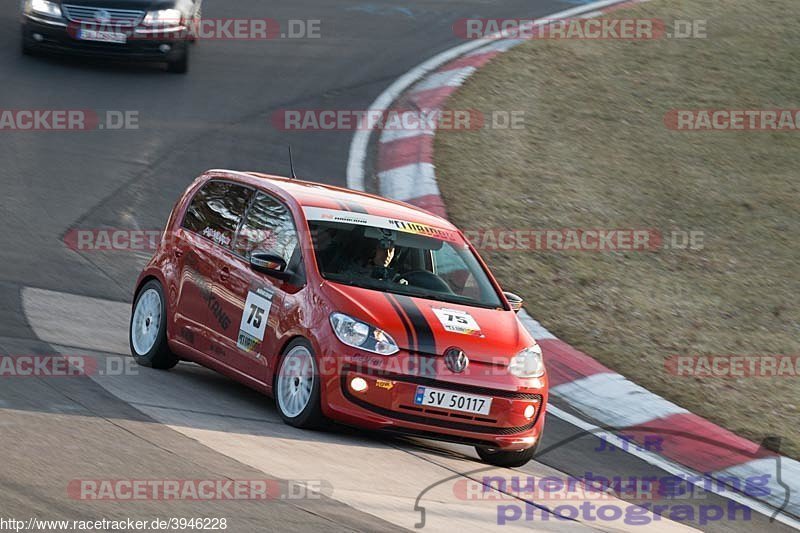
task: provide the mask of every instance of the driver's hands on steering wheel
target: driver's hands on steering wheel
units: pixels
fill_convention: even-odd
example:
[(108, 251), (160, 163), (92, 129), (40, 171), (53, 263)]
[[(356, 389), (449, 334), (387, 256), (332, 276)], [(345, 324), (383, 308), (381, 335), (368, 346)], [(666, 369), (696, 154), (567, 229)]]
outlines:
[(402, 277), (402, 274), (398, 274), (393, 278), (393, 282), (398, 283), (398, 284), (407, 286), (408, 285), (408, 281)]

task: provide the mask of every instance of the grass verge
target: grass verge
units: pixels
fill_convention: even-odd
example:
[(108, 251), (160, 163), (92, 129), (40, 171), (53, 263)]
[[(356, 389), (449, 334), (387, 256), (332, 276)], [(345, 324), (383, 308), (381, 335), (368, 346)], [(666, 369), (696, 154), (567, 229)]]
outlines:
[(800, 132), (682, 132), (665, 128), (664, 114), (673, 109), (743, 109), (800, 108), (800, 32), (800, 14), (793, 0), (657, 0), (609, 15), (614, 18), (659, 18), (667, 21), (707, 19), (707, 39), (635, 41), (530, 41), (491, 62), (467, 81), (447, 105), (452, 109), (524, 111), (524, 130), (439, 131), (435, 151), (438, 179), (451, 219), (464, 229), (656, 228), (666, 235), (675, 230), (703, 232), (702, 250), (662, 249), (650, 252), (482, 251), (503, 286), (524, 296), (531, 313), (556, 335), (648, 389), (739, 434), (755, 440), (772, 434), (784, 437), (783, 452), (800, 460), (800, 377), (719, 379), (678, 377), (665, 370), (665, 359), (673, 355), (800, 354)]

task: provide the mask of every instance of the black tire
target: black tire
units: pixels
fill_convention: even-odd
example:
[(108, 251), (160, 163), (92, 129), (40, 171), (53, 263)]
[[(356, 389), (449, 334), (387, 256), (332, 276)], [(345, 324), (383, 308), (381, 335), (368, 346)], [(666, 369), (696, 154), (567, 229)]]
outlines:
[(476, 447), (476, 451), (483, 462), (500, 467), (519, 467), (523, 466), (533, 459), (536, 453), (540, 441), (537, 441), (537, 444), (530, 448), (519, 451), (504, 451), (480, 447)]
[(189, 47), (185, 46), (183, 52), (178, 59), (170, 60), (167, 64), (167, 71), (171, 73), (180, 74), (187, 74), (189, 67)]
[[(134, 305), (129, 328), (129, 343), (132, 356), (139, 365), (164, 370), (172, 368), (180, 361), (179, 357), (172, 353), (168, 346), (166, 330), (167, 318), (167, 313), (166, 302), (161, 284), (156, 280), (150, 280), (143, 285), (138, 292), (136, 298)], [(146, 353), (142, 354), (138, 353), (134, 346), (133, 338), (133, 334), (135, 311), (143, 295), (150, 290), (155, 290), (161, 302), (161, 310), (156, 339), (150, 350)]]
[[(289, 425), (303, 429), (316, 429), (322, 427), (325, 421), (321, 406), (320, 379), (318, 363), (312, 346), (306, 339), (298, 338), (288, 344), (281, 355), (281, 359), (277, 367), (273, 381), (273, 391), (276, 407), (283, 421)], [(298, 347), (303, 347), (310, 353), (313, 364), (313, 381), (310, 397), (304, 409), (294, 416), (286, 412), (279, 397), (280, 393), (278, 389), (280, 374), (287, 360), (286, 355)]]
[(28, 56), (33, 55), (34, 50), (28, 39), (26, 37), (24, 30), (23, 30), (20, 41), (21, 43), (21, 51), (22, 55)]

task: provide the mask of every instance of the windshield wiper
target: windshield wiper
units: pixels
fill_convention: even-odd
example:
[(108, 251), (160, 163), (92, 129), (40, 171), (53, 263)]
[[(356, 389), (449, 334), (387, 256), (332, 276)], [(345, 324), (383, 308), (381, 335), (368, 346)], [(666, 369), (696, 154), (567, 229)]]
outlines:
[(460, 296), (454, 293), (450, 294), (420, 290), (413, 287), (391, 282), (376, 280), (376, 283), (364, 283), (368, 278), (360, 279), (356, 280), (352, 278), (335, 274), (328, 274), (327, 279), (335, 282), (366, 289), (399, 294), (414, 297), (428, 299), (445, 303), (452, 303), (489, 309), (497, 308), (497, 305), (492, 305), (477, 301), (471, 298)]
[[(467, 297), (456, 295), (458, 294), (448, 294), (435, 292), (408, 290), (394, 290), (394, 292), (405, 295), (439, 301), (446, 303), (453, 303), (484, 308), (495, 308), (496, 306), (486, 304)], [(404, 287), (402, 284), (398, 287)], [(396, 289), (394, 286), (392, 289)]]

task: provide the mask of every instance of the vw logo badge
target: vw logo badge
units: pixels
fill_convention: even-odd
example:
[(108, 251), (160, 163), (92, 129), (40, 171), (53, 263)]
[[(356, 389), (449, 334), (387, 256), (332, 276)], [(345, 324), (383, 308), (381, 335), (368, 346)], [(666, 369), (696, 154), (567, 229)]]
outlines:
[(453, 373), (460, 373), (464, 371), (469, 364), (469, 360), (464, 351), (455, 347), (445, 350), (445, 364)]
[(105, 23), (107, 23), (111, 21), (111, 16), (109, 12), (105, 10), (102, 9), (96, 12), (95, 18), (98, 22)]

